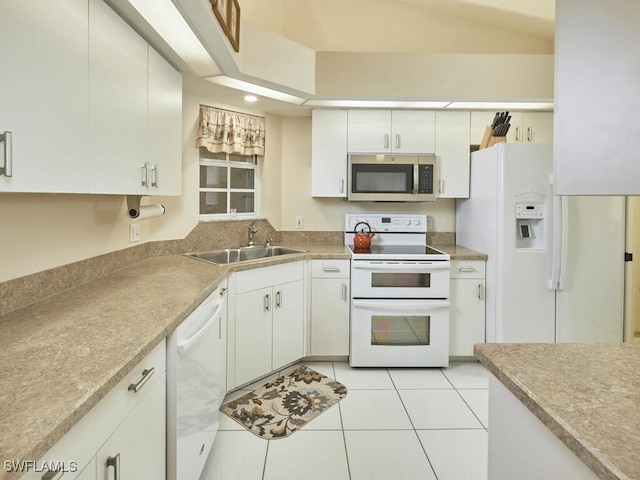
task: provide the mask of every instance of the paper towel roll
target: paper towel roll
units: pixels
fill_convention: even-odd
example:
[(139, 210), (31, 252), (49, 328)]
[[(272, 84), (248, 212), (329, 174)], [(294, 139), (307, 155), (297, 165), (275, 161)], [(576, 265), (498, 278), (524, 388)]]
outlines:
[(129, 214), (130, 218), (134, 219), (139, 220), (156, 217), (164, 215), (165, 211), (165, 206), (158, 204), (153, 204), (151, 205), (144, 205), (139, 207), (139, 209), (132, 208), (129, 210)]

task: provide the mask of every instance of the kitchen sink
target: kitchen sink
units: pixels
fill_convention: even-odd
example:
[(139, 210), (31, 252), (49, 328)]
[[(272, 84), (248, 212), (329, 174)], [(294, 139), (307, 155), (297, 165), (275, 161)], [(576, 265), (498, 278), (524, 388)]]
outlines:
[(246, 247), (241, 247), (234, 249), (223, 249), (204, 252), (190, 253), (185, 255), (212, 263), (217, 264), (226, 264), (242, 262), (272, 257), (291, 254), (302, 253), (306, 251), (280, 246), (250, 246)]

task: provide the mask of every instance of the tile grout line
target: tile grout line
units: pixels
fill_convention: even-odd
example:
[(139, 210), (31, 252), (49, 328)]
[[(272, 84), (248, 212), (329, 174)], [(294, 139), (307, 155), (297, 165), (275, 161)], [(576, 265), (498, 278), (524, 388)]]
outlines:
[[(341, 429), (346, 462), (347, 466), (347, 471), (348, 479), (351, 480), (351, 473), (350, 469), (349, 456), (347, 446), (345, 433), (344, 424), (342, 416), (342, 412), (340, 402), (336, 405), (338, 406), (340, 418)], [(333, 380), (338, 381), (336, 377), (336, 373), (335, 369), (334, 362), (331, 362), (331, 366), (333, 373)], [(348, 393), (348, 388), (345, 384), (345, 388), (347, 388)]]
[(435, 479), (438, 480), (438, 477), (436, 473), (433, 465), (429, 457), (423, 444), (420, 440), (420, 438), (413, 422), (405, 404), (392, 376), (388, 369), (385, 369), (391, 380), (393, 386), (407, 416), (411, 425), (412, 429), (430, 467)]

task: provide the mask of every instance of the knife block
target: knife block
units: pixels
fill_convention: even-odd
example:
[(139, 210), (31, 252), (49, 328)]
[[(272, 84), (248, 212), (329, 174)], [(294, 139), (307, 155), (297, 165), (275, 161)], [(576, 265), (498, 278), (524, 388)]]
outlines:
[(498, 143), (507, 142), (506, 136), (500, 136), (498, 137), (492, 136), (492, 127), (488, 125), (485, 129), (481, 143), (479, 149), (482, 149), (490, 147)]

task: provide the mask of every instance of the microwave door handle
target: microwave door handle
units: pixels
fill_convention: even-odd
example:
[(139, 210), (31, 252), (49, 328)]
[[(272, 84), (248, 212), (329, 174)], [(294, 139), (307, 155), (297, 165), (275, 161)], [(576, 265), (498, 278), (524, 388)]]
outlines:
[(419, 192), (419, 166), (418, 164), (414, 164), (413, 179), (413, 189), (412, 193), (417, 195)]

